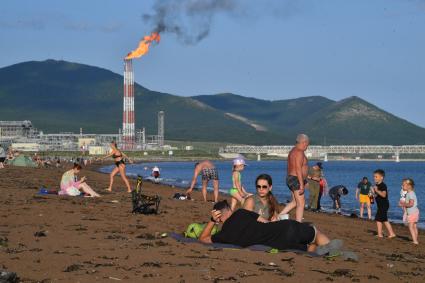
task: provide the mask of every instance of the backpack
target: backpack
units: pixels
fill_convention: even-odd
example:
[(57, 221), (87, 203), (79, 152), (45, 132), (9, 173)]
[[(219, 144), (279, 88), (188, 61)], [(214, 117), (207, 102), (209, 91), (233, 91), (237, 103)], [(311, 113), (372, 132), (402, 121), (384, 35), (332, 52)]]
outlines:
[[(184, 234), (186, 238), (198, 239), (202, 233), (206, 225), (205, 223), (191, 223), (187, 228), (185, 233), (184, 231)], [(217, 226), (215, 224), (212, 230), (211, 235), (213, 235), (219, 232), (219, 230)]]

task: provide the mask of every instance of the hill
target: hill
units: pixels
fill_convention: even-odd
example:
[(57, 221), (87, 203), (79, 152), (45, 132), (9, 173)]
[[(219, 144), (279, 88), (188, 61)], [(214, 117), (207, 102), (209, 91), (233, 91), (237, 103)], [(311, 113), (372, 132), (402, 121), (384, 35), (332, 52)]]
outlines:
[(324, 108), (336, 102), (321, 96), (305, 97), (294, 99), (271, 101), (245, 97), (228, 93), (224, 94), (195, 96), (193, 98), (219, 110), (246, 118), (253, 122), (255, 122), (268, 129), (279, 131), (291, 129), (303, 119), (310, 116)]
[[(425, 129), (397, 117), (357, 97), (352, 97), (339, 101), (335, 101), (319, 96), (273, 101), (245, 97), (228, 93), (222, 94), (184, 97), (153, 91), (135, 83), (136, 128), (146, 127), (148, 134), (156, 134), (157, 112), (161, 110), (166, 112), (165, 121), (166, 139), (251, 144), (291, 144), (296, 134), (302, 132), (310, 134), (313, 144), (423, 144), (425, 140)], [(92, 66), (64, 61), (47, 60), (25, 62), (6, 67), (0, 69), (0, 100), (3, 106), (0, 112), (0, 120), (31, 120), (35, 126), (46, 132), (72, 131), (77, 133), (82, 126), (84, 132), (105, 133), (116, 133), (122, 124), (123, 77), (108, 70)]]
[(318, 140), (325, 139), (328, 144), (341, 144), (341, 141), (347, 141), (348, 144), (391, 144), (395, 145), (412, 144), (425, 144), (425, 129), (417, 126), (405, 120), (395, 116), (358, 97), (349, 97), (324, 108), (303, 120), (297, 126), (298, 129), (309, 129), (309, 134)]
[(408, 144), (425, 144), (425, 129), (393, 115), (381, 109), (358, 97), (352, 97), (336, 102), (321, 96), (306, 97), (294, 99), (273, 101), (261, 100), (227, 93), (225, 94), (194, 96), (193, 98), (222, 111), (233, 114), (246, 119), (259, 126), (294, 137), (298, 133), (308, 133), (314, 144), (391, 144), (395, 145)]
[[(77, 133), (81, 126), (85, 132), (106, 133), (116, 133), (122, 124), (122, 117), (123, 77), (106, 69), (63, 61), (47, 60), (41, 62), (35, 61), (20, 63), (0, 69), (0, 99), (6, 107), (2, 107), (0, 114), (0, 120), (31, 120), (36, 127), (46, 132), (72, 131)], [(282, 135), (267, 132), (260, 136), (255, 128), (243, 122), (205, 104), (191, 98), (176, 96), (149, 90), (135, 83), (135, 96), (136, 128), (146, 127), (148, 134), (155, 134), (157, 130), (157, 112), (161, 110), (166, 111), (165, 122), (166, 138), (175, 140), (216, 141), (259, 144), (268, 143), (281, 143), (289, 141)]]

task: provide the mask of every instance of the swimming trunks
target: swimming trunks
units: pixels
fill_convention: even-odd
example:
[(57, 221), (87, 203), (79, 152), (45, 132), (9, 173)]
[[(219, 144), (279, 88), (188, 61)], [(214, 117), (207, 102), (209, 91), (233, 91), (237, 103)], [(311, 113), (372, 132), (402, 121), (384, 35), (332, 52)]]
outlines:
[(202, 170), (202, 180), (210, 181), (211, 180), (219, 180), (218, 173), (217, 169), (215, 168), (205, 168), (203, 169)]
[[(288, 187), (291, 191), (296, 191), (300, 189), (300, 184), (297, 176), (288, 175), (286, 179), (286, 183)], [(304, 185), (308, 184), (307, 183), (307, 180), (304, 180)]]

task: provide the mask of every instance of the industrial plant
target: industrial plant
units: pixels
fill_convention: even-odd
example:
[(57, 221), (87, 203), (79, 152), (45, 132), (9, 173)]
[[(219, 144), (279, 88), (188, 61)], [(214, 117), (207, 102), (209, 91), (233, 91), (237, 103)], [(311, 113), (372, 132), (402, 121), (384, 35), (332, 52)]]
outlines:
[(158, 125), (157, 134), (151, 135), (146, 135), (145, 127), (137, 131), (135, 126), (134, 93), (134, 76), (131, 59), (124, 59), (124, 65), (123, 120), (122, 129), (118, 129), (117, 134), (100, 134), (84, 133), (81, 127), (79, 133), (66, 132), (45, 134), (33, 126), (32, 122), (28, 120), (20, 121), (0, 121), (0, 143), (5, 147), (12, 146), (13, 150), (26, 151), (86, 151), (92, 154), (105, 154), (108, 150), (109, 142), (116, 141), (121, 149), (129, 151), (154, 150), (164, 149), (167, 147), (164, 143), (165, 135), (165, 111), (158, 111)]

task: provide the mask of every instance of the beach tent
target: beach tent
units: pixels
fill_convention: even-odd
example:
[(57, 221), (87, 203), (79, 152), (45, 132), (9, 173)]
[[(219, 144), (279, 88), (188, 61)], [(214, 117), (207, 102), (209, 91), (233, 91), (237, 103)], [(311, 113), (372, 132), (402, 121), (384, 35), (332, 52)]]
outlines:
[(31, 160), (32, 159), (28, 157), (23, 155), (21, 155), (10, 161), (7, 163), (13, 166), (28, 167), (37, 167), (37, 164)]

